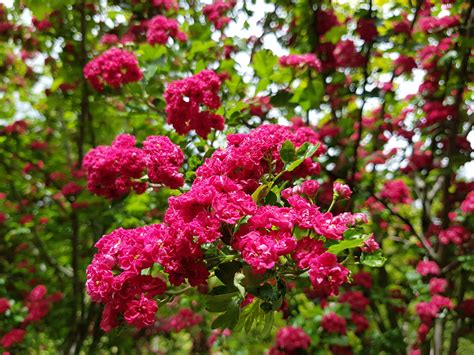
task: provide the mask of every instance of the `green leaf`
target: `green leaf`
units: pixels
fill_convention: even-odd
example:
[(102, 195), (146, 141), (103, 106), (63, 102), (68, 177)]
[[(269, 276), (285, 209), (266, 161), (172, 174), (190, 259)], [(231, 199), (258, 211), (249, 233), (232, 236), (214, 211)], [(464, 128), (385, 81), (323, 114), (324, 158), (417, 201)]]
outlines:
[(269, 190), (269, 186), (266, 184), (262, 184), (256, 189), (252, 195), (253, 200), (256, 202), (260, 201), (261, 199), (265, 197)]
[(291, 93), (285, 90), (279, 90), (275, 95), (271, 97), (270, 102), (274, 107), (283, 107), (287, 105), (288, 105), (289, 101), (291, 98)]
[(271, 51), (267, 50), (261, 50), (254, 54), (252, 65), (257, 75), (262, 78), (266, 78), (270, 76), (274, 70), (274, 66), (278, 63), (278, 59)]
[(208, 295), (206, 298), (206, 310), (217, 313), (226, 311), (231, 303), (235, 301), (239, 294), (238, 292), (229, 293), (217, 295)]
[(226, 312), (221, 315), (214, 320), (211, 326), (213, 330), (217, 328), (223, 329), (227, 328), (232, 329), (236, 326), (239, 320), (240, 314), (240, 306), (238, 302), (232, 301), (234, 302), (229, 303)]
[(474, 255), (463, 255), (458, 257), (458, 261), (461, 263), (461, 267), (467, 271), (474, 271)]
[(345, 25), (341, 26), (335, 26), (330, 29), (324, 36), (325, 42), (329, 41), (333, 44), (337, 44), (340, 40), (342, 36), (346, 33), (347, 29)]
[(280, 150), (280, 156), (283, 162), (288, 163), (293, 161), (296, 157), (296, 153), (295, 148), (293, 144), (290, 140), (286, 140), (283, 144)]
[(238, 261), (233, 261), (229, 262), (220, 264), (218, 268), (215, 270), (215, 274), (218, 279), (226, 285), (234, 285), (234, 276), (238, 270), (242, 267), (242, 264)]
[(347, 249), (351, 249), (362, 246), (365, 240), (369, 239), (371, 235), (365, 235), (363, 236), (351, 239), (347, 239), (340, 242), (329, 247), (327, 251), (336, 255), (337, 255), (342, 251)]
[(233, 284), (239, 291), (243, 299), (245, 297), (246, 293), (245, 287), (243, 286), (242, 286), (241, 282), (245, 277), (246, 276), (242, 273), (235, 273), (233, 279)]
[(314, 145), (307, 143), (305, 143), (297, 150), (296, 155), (299, 158), (293, 162), (285, 167), (285, 171), (292, 172), (308, 158), (312, 157), (319, 147), (319, 144)]
[(360, 259), (361, 263), (370, 267), (382, 267), (385, 263), (387, 259), (383, 256), (381, 251), (377, 250), (376, 252), (368, 254), (366, 253), (362, 254)]

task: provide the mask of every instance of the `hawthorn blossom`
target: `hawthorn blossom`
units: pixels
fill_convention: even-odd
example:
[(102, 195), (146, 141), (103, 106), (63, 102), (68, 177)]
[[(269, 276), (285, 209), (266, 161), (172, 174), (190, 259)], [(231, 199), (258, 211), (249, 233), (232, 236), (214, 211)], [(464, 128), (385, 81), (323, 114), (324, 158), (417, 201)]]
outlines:
[(103, 91), (105, 85), (108, 85), (113, 88), (119, 88), (125, 84), (138, 81), (142, 79), (142, 72), (135, 56), (131, 53), (121, 49), (115, 48), (111, 48), (85, 65), (84, 70), (84, 76), (97, 91)]
[(161, 15), (157, 15), (151, 19), (147, 22), (147, 31), (146, 35), (148, 43), (152, 45), (157, 44), (165, 45), (170, 37), (177, 40), (183, 42), (187, 40), (187, 35), (183, 32), (179, 30), (178, 22), (174, 19), (167, 18)]
[(439, 266), (433, 261), (421, 261), (416, 265), (416, 270), (419, 274), (423, 276), (432, 275), (439, 275), (441, 271), (440, 270)]
[(345, 335), (347, 331), (346, 327), (347, 323), (345, 319), (342, 317), (333, 312), (327, 314), (325, 314), (322, 319), (321, 324), (322, 327), (326, 332), (331, 333), (335, 333), (343, 335)]
[(164, 96), (166, 103), (167, 122), (173, 126), (179, 134), (186, 134), (193, 130), (201, 137), (206, 138), (212, 129), (220, 130), (224, 130), (224, 117), (223, 117), (212, 112), (221, 106), (221, 102), (218, 95), (221, 85), (221, 81), (218, 75), (211, 70), (204, 70), (197, 74), (182, 80), (174, 81), (167, 86)]
[(311, 339), (305, 332), (302, 328), (291, 326), (287, 326), (282, 328), (277, 332), (276, 337), (276, 346), (280, 349), (290, 352), (298, 350), (303, 350), (308, 349), (311, 343)]

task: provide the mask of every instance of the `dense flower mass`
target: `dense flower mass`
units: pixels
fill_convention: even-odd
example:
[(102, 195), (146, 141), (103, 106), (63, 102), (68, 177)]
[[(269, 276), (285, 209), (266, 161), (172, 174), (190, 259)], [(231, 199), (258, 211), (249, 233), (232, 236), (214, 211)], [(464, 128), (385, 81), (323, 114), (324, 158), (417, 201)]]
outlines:
[(0, 345), (5, 348), (9, 348), (15, 344), (19, 343), (22, 341), (26, 334), (26, 330), (17, 328), (11, 330), (4, 335), (3, 336), (0, 340)]
[(182, 80), (175, 81), (169, 84), (164, 95), (166, 102), (166, 106), (167, 122), (171, 124), (179, 134), (186, 134), (193, 130), (201, 137), (206, 138), (212, 129), (220, 130), (224, 130), (224, 118), (212, 112), (220, 107), (221, 103), (218, 93), (221, 86), (221, 81), (218, 75), (211, 70), (204, 70), (198, 74)]
[(112, 199), (119, 198), (127, 194), (132, 190), (138, 193), (143, 193), (147, 187), (147, 183), (140, 180), (147, 168), (150, 182), (166, 185), (174, 189), (182, 186), (184, 182), (182, 174), (178, 172), (185, 159), (180, 148), (171, 142), (168, 137), (158, 136), (149, 136), (143, 143), (143, 149), (137, 148), (135, 136), (125, 134), (121, 134), (113, 141), (111, 146), (100, 146), (93, 149), (85, 156), (83, 165), (87, 172), (88, 188), (93, 193)]
[(451, 243), (456, 245), (460, 245), (470, 240), (471, 238), (471, 233), (463, 227), (458, 225), (454, 225), (445, 230), (439, 231), (439, 239), (442, 244), (449, 244)]
[(187, 37), (185, 33), (180, 31), (178, 23), (175, 19), (170, 19), (160, 15), (157, 15), (147, 22), (147, 31), (146, 35), (148, 43), (152, 45), (157, 44), (165, 45), (170, 37), (179, 41), (186, 41)]
[[(230, 243), (232, 247), (252, 269), (255, 274), (262, 274), (280, 264), (280, 256), (292, 257), (299, 269), (309, 270), (309, 278), (317, 293), (325, 297), (338, 294), (340, 286), (347, 280), (350, 271), (337, 262), (337, 256), (327, 251), (320, 236), (330, 239), (341, 240), (345, 231), (355, 225), (368, 221), (361, 214), (320, 212), (317, 206), (297, 194), (288, 198), (289, 207), (258, 205), (263, 197), (255, 197), (261, 179), (269, 174), (288, 180), (280, 154), (283, 145), (290, 141), (297, 148), (314, 144), (312, 151), (293, 172), (298, 178), (319, 173), (319, 164), (312, 159), (323, 152), (317, 133), (305, 129), (273, 125), (264, 125), (246, 134), (228, 135), (228, 148), (215, 152), (198, 170), (190, 190), (178, 196), (170, 198), (163, 224), (127, 230), (118, 229), (102, 238), (96, 245), (99, 250), (87, 271), (87, 290), (93, 301), (106, 303), (101, 327), (108, 331), (117, 325), (117, 315), (123, 313), (127, 323), (139, 327), (152, 325), (156, 308), (152, 297), (162, 293), (166, 286), (161, 278), (142, 275), (141, 271), (159, 263), (173, 286), (187, 281), (194, 286), (204, 283), (209, 276), (201, 246), (210, 243)], [(92, 182), (102, 179), (96, 176), (96, 160), (102, 159), (102, 150), (106, 150), (105, 156), (116, 154), (116, 149), (126, 157), (110, 159), (115, 163), (125, 161), (130, 154), (134, 155), (133, 161), (137, 166), (135, 178), (147, 168), (150, 181), (161, 182), (164, 175), (169, 182), (183, 161), (182, 152), (165, 137), (147, 137), (142, 149), (135, 148), (134, 136), (120, 135), (110, 147), (99, 147), (99, 159), (94, 149), (85, 159), (91, 186), (98, 186)], [(121, 174), (121, 164), (109, 184), (111, 193), (116, 193), (117, 178), (126, 185), (134, 182), (130, 174)], [(295, 227), (315, 232), (316, 238), (305, 237), (298, 241), (292, 234)], [(304, 189), (306, 196), (315, 195), (319, 185), (308, 179)], [(346, 186), (339, 192), (347, 198)], [(232, 235), (230, 231), (235, 225), (239, 226)], [(177, 182), (182, 183), (182, 176), (178, 175)]]
[(474, 7), (464, 0), (420, 0), (334, 1), (139, 0), (87, 1), (12, 1), (0, 7), (0, 351), (4, 355), (30, 353), (193, 353), (200, 354), (243, 353), (275, 355), (344, 354), (454, 354), (469, 351), (474, 313), (472, 288), (474, 201), (472, 125), (474, 75), (472, 44)]
[(339, 316), (335, 313), (329, 313), (325, 315), (324, 315), (322, 319), (321, 325), (324, 330), (329, 333), (331, 333), (346, 334), (347, 330), (347, 323), (345, 319), (343, 317)]
[(371, 42), (378, 36), (378, 32), (377, 27), (374, 20), (373, 19), (365, 18), (360, 18), (357, 22), (357, 27), (356, 31), (363, 40), (367, 42)]
[(111, 199), (120, 197), (134, 190), (138, 193), (143, 193), (146, 188), (146, 184), (137, 180), (143, 175), (146, 164), (143, 151), (135, 147), (136, 139), (132, 135), (121, 134), (113, 141), (111, 146), (100, 146), (93, 149), (84, 157), (84, 168), (86, 169), (88, 178), (88, 189), (92, 192)]
[(404, 181), (400, 179), (396, 180), (390, 180), (385, 183), (381, 192), (381, 197), (395, 204), (400, 203), (404, 204), (412, 202), (410, 191), (408, 187)]
[(336, 60), (338, 67), (345, 68), (355, 68), (363, 66), (365, 62), (365, 58), (358, 52), (353, 41), (351, 40), (343, 40), (338, 43), (334, 49), (333, 54)]
[(432, 275), (439, 275), (440, 273), (440, 269), (437, 263), (436, 262), (427, 260), (428, 261), (421, 261), (417, 264), (416, 269), (416, 270), (419, 274), (423, 276)]
[(142, 72), (135, 56), (131, 53), (121, 49), (115, 48), (111, 48), (89, 62), (84, 68), (84, 76), (96, 90), (101, 91), (103, 90), (105, 85), (108, 85), (113, 88), (118, 88), (125, 84), (138, 81), (142, 79)]
[(159, 321), (158, 329), (163, 332), (178, 332), (184, 329), (190, 328), (194, 326), (199, 325), (203, 320), (202, 316), (194, 312), (188, 308), (180, 309), (178, 313), (167, 318)]
[(280, 329), (276, 335), (276, 347), (284, 351), (290, 352), (299, 350), (303, 350), (307, 349), (310, 345), (311, 341), (310, 337), (305, 333), (303, 329), (296, 327), (291, 326), (287, 326)]
[(228, 17), (224, 15), (229, 11), (235, 6), (236, 2), (235, 0), (216, 0), (211, 4), (203, 7), (203, 13), (210, 22), (214, 24), (215, 28), (220, 30), (232, 20)]
[(396, 59), (394, 61), (394, 65), (395, 69), (394, 72), (396, 75), (400, 75), (406, 73), (411, 73), (413, 69), (417, 68), (417, 65), (414, 59), (414, 58), (408, 56), (402, 55), (401, 55)]
[(180, 147), (176, 145), (166, 136), (149, 136), (143, 143), (143, 151), (145, 154), (145, 160), (147, 168), (148, 177), (152, 183), (157, 183), (165, 185), (171, 188), (177, 188), (183, 185), (184, 183), (183, 175), (178, 172), (184, 161), (184, 155)]

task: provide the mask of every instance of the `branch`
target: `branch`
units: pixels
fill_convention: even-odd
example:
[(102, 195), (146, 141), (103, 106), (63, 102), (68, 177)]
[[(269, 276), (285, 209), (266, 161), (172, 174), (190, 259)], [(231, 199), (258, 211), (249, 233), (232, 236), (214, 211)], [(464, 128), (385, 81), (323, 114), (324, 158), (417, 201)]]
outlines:
[(438, 257), (434, 250), (430, 245), (426, 238), (422, 235), (417, 232), (413, 225), (408, 219), (392, 209), (386, 202), (378, 197), (373, 193), (371, 193), (371, 196), (375, 198), (378, 202), (382, 203), (384, 206), (392, 215), (397, 217), (409, 227), (411, 232), (418, 238), (431, 257), (435, 260), (438, 260)]
[(33, 243), (38, 250), (41, 256), (47, 264), (53, 268), (57, 272), (59, 277), (65, 276), (69, 278), (73, 276), (72, 269), (65, 267), (60, 264), (50, 255), (49, 256), (48, 250), (44, 244), (42, 240), (37, 233), (35, 229), (32, 229)]

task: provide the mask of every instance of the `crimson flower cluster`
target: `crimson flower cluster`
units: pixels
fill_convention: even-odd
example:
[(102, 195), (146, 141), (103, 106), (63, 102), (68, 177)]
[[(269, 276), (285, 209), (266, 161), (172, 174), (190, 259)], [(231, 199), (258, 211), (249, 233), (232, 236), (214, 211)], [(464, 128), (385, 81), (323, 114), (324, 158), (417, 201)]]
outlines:
[[(0, 345), (5, 348), (9, 348), (18, 343), (22, 342), (27, 333), (27, 326), (31, 324), (39, 321), (48, 315), (52, 304), (60, 301), (63, 297), (62, 293), (58, 292), (48, 295), (46, 286), (41, 284), (34, 287), (26, 296), (23, 301), (24, 306), (28, 312), (18, 328), (14, 328), (5, 333), (0, 340)], [(7, 298), (0, 298), (0, 315), (1, 315), (10, 310), (12, 305)]]
[[(171, 285), (178, 286), (187, 280), (193, 287), (207, 282), (209, 272), (202, 248), (214, 244), (219, 248), (226, 246), (235, 258), (239, 257), (249, 265), (255, 274), (261, 274), (280, 265), (280, 257), (285, 256), (293, 260), (301, 272), (309, 271), (309, 278), (317, 293), (325, 297), (337, 294), (340, 286), (347, 280), (350, 271), (338, 263), (336, 256), (325, 249), (324, 240), (342, 240), (344, 232), (356, 224), (367, 221), (361, 214), (322, 212), (302, 191), (308, 191), (314, 196), (317, 185), (310, 182), (311, 188), (299, 189), (287, 199), (289, 207), (260, 205), (262, 197), (255, 194), (262, 181), (277, 177), (287, 181), (318, 174), (320, 166), (312, 159), (324, 151), (321, 145), (290, 174), (284, 170), (284, 164), (280, 157), (280, 149), (285, 142), (290, 141), (297, 148), (308, 142), (319, 146), (319, 135), (311, 129), (271, 125), (263, 125), (247, 134), (231, 134), (227, 136), (229, 146), (213, 153), (196, 172), (196, 177), (189, 191), (170, 199), (163, 223), (129, 230), (118, 229), (102, 238), (96, 245), (98, 251), (87, 271), (87, 290), (93, 301), (106, 304), (102, 321), (102, 329), (109, 330), (118, 324), (117, 316), (122, 313), (126, 322), (137, 327), (150, 326), (158, 307), (153, 298), (166, 290), (164, 278), (148, 271), (156, 268), (166, 274)], [(110, 161), (126, 161), (130, 153), (135, 157), (125, 164), (121, 163), (119, 172), (124, 171), (119, 182), (132, 182), (125, 166), (139, 161), (132, 136), (119, 136), (118, 142), (109, 147), (102, 147), (87, 160), (89, 182), (96, 181), (103, 168), (105, 177), (109, 175), (109, 163), (104, 164), (102, 169), (100, 162), (109, 162), (108, 154), (102, 151), (112, 149), (112, 156), (117, 150), (132, 150), (119, 159), (113, 157)], [(291, 234), (295, 227), (307, 231), (306, 237), (298, 240)], [(114, 190), (117, 179), (115, 175), (110, 185)], [(340, 189), (348, 195), (346, 186)], [(88, 161), (99, 162), (94, 166)], [(238, 230), (232, 231), (237, 224)]]
[(143, 75), (136, 58), (133, 53), (117, 48), (111, 48), (86, 64), (84, 68), (84, 76), (97, 91), (102, 91), (106, 84), (113, 88), (118, 88), (125, 84), (141, 80)]
[(268, 351), (268, 355), (293, 354), (297, 354), (304, 350), (308, 349), (311, 344), (311, 339), (305, 332), (302, 328), (291, 326), (287, 326), (280, 329), (276, 335), (276, 342), (275, 346)]
[(286, 55), (279, 58), (279, 64), (284, 67), (292, 67), (296, 68), (303, 67), (308, 67), (313, 69), (317, 71), (321, 71), (321, 64), (318, 58), (312, 52), (307, 54), (295, 55), (296, 54), (290, 55)]
[(214, 24), (215, 28), (219, 30), (221, 29), (231, 21), (229, 17), (225, 16), (226, 12), (230, 11), (236, 4), (236, 0), (227, 0), (229, 1), (221, 0), (215, 0), (212, 4), (204, 6), (203, 13), (210, 22)]
[(177, 40), (183, 42), (187, 40), (187, 35), (183, 32), (179, 30), (178, 22), (174, 19), (167, 18), (158, 14), (147, 22), (147, 31), (146, 35), (148, 43), (152, 45), (157, 44), (165, 45), (170, 37)]
[(182, 80), (174, 81), (167, 86), (164, 96), (166, 103), (167, 122), (173, 126), (179, 134), (185, 135), (194, 129), (200, 137), (206, 138), (212, 129), (220, 130), (224, 130), (224, 117), (211, 112), (221, 107), (221, 102), (218, 93), (221, 86), (221, 80), (217, 74), (211, 70), (204, 70), (195, 75)]
[(180, 148), (171, 142), (167, 136), (149, 136), (143, 143), (142, 149), (136, 147), (136, 140), (134, 136), (126, 134), (120, 134), (113, 142), (111, 146), (99, 146), (93, 149), (85, 156), (83, 165), (87, 172), (89, 190), (94, 193), (112, 199), (119, 198), (127, 194), (132, 190), (138, 193), (143, 193), (147, 187), (147, 183), (140, 180), (146, 169), (148, 173), (149, 182), (165, 185), (171, 188), (177, 188), (183, 185), (184, 181), (183, 176), (179, 170), (184, 161), (184, 156)]
[(168, 333), (171, 332), (178, 332), (184, 329), (187, 329), (200, 324), (203, 320), (203, 317), (201, 315), (194, 312), (189, 308), (183, 308), (178, 311), (178, 313), (167, 318), (159, 321), (158, 329), (159, 331)]

